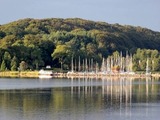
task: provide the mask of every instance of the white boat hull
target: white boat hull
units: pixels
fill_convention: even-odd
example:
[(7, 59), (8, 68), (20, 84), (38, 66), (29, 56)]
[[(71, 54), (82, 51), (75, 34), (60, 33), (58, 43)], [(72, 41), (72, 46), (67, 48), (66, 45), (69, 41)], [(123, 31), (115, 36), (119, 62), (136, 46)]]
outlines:
[(39, 75), (39, 78), (53, 78), (53, 76), (49, 75)]
[(53, 72), (51, 71), (40, 70), (39, 73), (39, 78), (53, 78)]

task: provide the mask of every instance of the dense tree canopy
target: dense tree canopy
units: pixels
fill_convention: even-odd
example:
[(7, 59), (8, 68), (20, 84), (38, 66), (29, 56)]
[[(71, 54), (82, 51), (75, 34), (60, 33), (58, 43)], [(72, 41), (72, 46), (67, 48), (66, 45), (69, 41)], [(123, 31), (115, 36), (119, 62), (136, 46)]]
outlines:
[[(103, 22), (96, 22), (77, 18), (73, 19), (60, 19), (55, 18), (51, 19), (26, 19), (20, 20), (7, 24), (0, 26), (0, 59), (1, 71), (6, 69), (11, 70), (17, 70), (16, 67), (19, 67), (19, 63), (23, 69), (38, 69), (44, 66), (50, 65), (54, 67), (59, 67), (63, 64), (65, 66), (70, 66), (71, 58), (73, 57), (77, 60), (80, 55), (81, 59), (89, 58), (93, 58), (96, 62), (101, 62), (103, 57), (106, 58), (114, 52), (117, 51), (125, 53), (126, 50), (133, 54), (136, 52), (137, 48), (146, 49), (157, 50), (156, 52), (150, 53), (152, 58), (154, 56), (154, 69), (156, 70), (160, 69), (155, 65), (160, 63), (158, 62), (157, 53), (159, 56), (160, 46), (160, 33), (145, 28), (129, 26), (124, 26), (117, 24), (110, 24)], [(143, 70), (143, 68), (134, 68), (137, 70)], [(138, 59), (135, 54), (135, 58), (136, 62)], [(136, 54), (140, 54), (138, 51)]]
[(157, 50), (143, 49), (137, 49), (137, 50), (133, 57), (134, 65), (133, 67), (135, 71), (142, 71), (146, 70), (146, 66), (147, 62), (146, 62), (148, 58), (148, 62), (150, 71), (160, 71), (160, 54)]

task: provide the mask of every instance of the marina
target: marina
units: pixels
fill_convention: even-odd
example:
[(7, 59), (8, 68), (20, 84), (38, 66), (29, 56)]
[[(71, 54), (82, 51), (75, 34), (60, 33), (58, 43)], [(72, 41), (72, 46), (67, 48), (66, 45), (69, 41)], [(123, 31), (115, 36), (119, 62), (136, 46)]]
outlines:
[(160, 23), (159, 8), (160, 0), (134, 0), (58, 0), (8, 0), (1, 0), (1, 5), (0, 9), (1, 13), (0, 26), (0, 120), (159, 120), (160, 118)]

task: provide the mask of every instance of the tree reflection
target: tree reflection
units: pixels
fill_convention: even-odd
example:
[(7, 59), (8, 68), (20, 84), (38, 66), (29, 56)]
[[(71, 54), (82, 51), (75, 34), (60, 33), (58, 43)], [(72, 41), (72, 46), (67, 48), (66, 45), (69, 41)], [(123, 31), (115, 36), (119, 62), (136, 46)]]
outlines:
[(77, 115), (80, 115), (79, 112), (82, 114), (93, 111), (106, 110), (111, 108), (119, 110), (121, 114), (122, 107), (126, 109), (125, 110), (131, 114), (130, 111), (132, 104), (137, 103), (144, 103), (155, 102), (159, 100), (159, 84), (160, 80), (151, 78), (142, 79), (124, 78), (118, 78), (120, 77), (115, 78), (111, 77), (112, 78), (71, 78), (70, 83), (71, 87), (62, 87), (43, 89), (21, 90), (0, 90), (0, 109), (3, 109), (4, 111), (8, 111), (8, 109), (15, 109), (15, 113), (19, 111), (22, 115), (22, 119), (24, 117), (30, 119), (34, 118), (34, 112), (38, 112), (38, 114), (45, 113), (43, 112), (49, 113), (53, 113), (49, 116), (51, 119), (55, 119), (63, 115), (73, 114), (72, 119), (76, 119)]

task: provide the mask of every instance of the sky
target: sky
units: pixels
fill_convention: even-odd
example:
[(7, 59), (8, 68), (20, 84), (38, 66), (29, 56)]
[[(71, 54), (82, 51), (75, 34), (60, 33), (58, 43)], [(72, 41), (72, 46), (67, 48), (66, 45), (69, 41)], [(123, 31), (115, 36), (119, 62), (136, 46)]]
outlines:
[(139, 26), (160, 32), (160, 0), (0, 0), (0, 25), (4, 24), (21, 19), (28, 18), (42, 19), (47, 18), (80, 18), (95, 21), (99, 21), (106, 22), (112, 24), (118, 23), (119, 24), (124, 25), (128, 25)]

